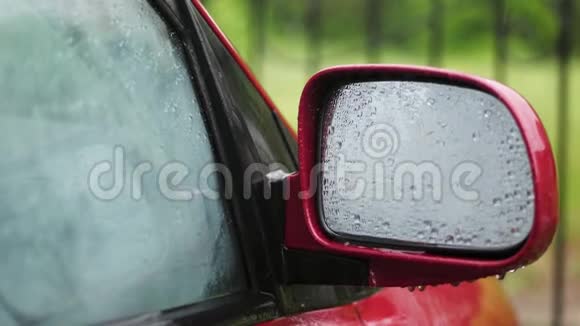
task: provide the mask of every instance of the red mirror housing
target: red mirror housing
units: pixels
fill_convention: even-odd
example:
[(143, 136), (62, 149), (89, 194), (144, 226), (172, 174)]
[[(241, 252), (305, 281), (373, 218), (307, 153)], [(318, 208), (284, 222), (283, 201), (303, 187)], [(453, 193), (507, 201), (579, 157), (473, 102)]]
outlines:
[[(452, 71), (431, 68), (394, 65), (354, 65), (328, 68), (314, 75), (305, 86), (300, 102), (298, 128), (299, 156), (299, 173), (288, 177), (290, 196), (286, 207), (285, 246), (290, 249), (318, 252), (359, 259), (368, 263), (368, 286), (417, 286), (468, 281), (492, 275), (501, 275), (527, 265), (536, 260), (545, 252), (555, 234), (558, 218), (558, 196), (556, 171), (552, 150), (546, 133), (539, 118), (527, 101), (513, 90), (497, 82)], [(318, 162), (321, 110), (328, 94), (339, 86), (357, 82), (391, 80), (428, 80), (437, 83), (460, 85), (476, 89), (494, 96), (508, 108), (520, 128), (529, 157), (533, 180), (535, 209), (532, 228), (527, 238), (517, 250), (506, 257), (496, 257), (475, 253), (460, 255), (450, 255), (417, 250), (406, 251), (366, 244), (354, 244), (338, 240), (329, 235), (321, 225), (315, 185), (311, 174)]]

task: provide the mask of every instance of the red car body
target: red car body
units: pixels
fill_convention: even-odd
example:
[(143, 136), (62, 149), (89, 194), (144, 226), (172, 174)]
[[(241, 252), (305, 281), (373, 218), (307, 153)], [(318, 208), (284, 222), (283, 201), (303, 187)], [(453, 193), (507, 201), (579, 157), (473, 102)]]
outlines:
[[(444, 285), (433, 287), (429, 287), (423, 291), (411, 291), (405, 288), (386, 288), (371, 297), (347, 305), (304, 313), (299, 315), (281, 318), (262, 324), (271, 326), (284, 325), (513, 325), (518, 323), (510, 302), (498, 281), (492, 278), (456, 285)], [(283, 116), (247, 65), (201, 3), (197, 0), (192, 1), (209, 25), (260, 93), (271, 109), (281, 117)], [(290, 125), (286, 116), (283, 120), (287, 128), (296, 136), (296, 132)]]

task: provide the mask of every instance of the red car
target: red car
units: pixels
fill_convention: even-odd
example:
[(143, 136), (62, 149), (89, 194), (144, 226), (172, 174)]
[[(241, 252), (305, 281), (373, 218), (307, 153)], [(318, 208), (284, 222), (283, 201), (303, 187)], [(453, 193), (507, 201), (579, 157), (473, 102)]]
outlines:
[(403, 66), (367, 65), (334, 67), (319, 72), (306, 84), (301, 101), (297, 134), (292, 130), (198, 0), (16, 1), (0, 0), (0, 79), (1, 117), (0, 224), (0, 325), (156, 324), (375, 325), (509, 325), (517, 323), (509, 303), (495, 278), (536, 261), (547, 248), (556, 229), (558, 214), (557, 182), (552, 152), (541, 122), (528, 103), (514, 91), (493, 81), (439, 69)]

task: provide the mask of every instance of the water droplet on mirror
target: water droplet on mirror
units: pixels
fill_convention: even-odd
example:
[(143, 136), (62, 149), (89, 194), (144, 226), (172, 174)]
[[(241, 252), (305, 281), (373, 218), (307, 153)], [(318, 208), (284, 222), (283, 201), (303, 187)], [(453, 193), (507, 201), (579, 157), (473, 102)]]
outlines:
[(534, 197), (533, 193), (532, 192), (528, 190), (526, 193), (526, 194), (528, 198), (529, 199), (533, 199)]
[(383, 222), (382, 225), (385, 230), (389, 231), (390, 229), (390, 223), (388, 222)]

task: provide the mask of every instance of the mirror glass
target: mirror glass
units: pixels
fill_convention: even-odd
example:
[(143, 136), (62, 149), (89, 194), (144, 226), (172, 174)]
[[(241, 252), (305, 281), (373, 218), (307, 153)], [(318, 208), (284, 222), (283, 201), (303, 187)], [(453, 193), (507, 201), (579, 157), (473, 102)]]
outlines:
[(323, 108), (320, 157), (321, 170), (318, 197), (322, 222), (328, 233), (341, 240), (420, 250), (434, 248), (498, 252), (513, 249), (525, 240), (532, 227), (534, 214), (534, 188), (528, 153), (518, 126), (508, 108), (494, 96), (472, 88), (418, 81), (375, 81), (349, 84), (338, 89), (331, 95)]

